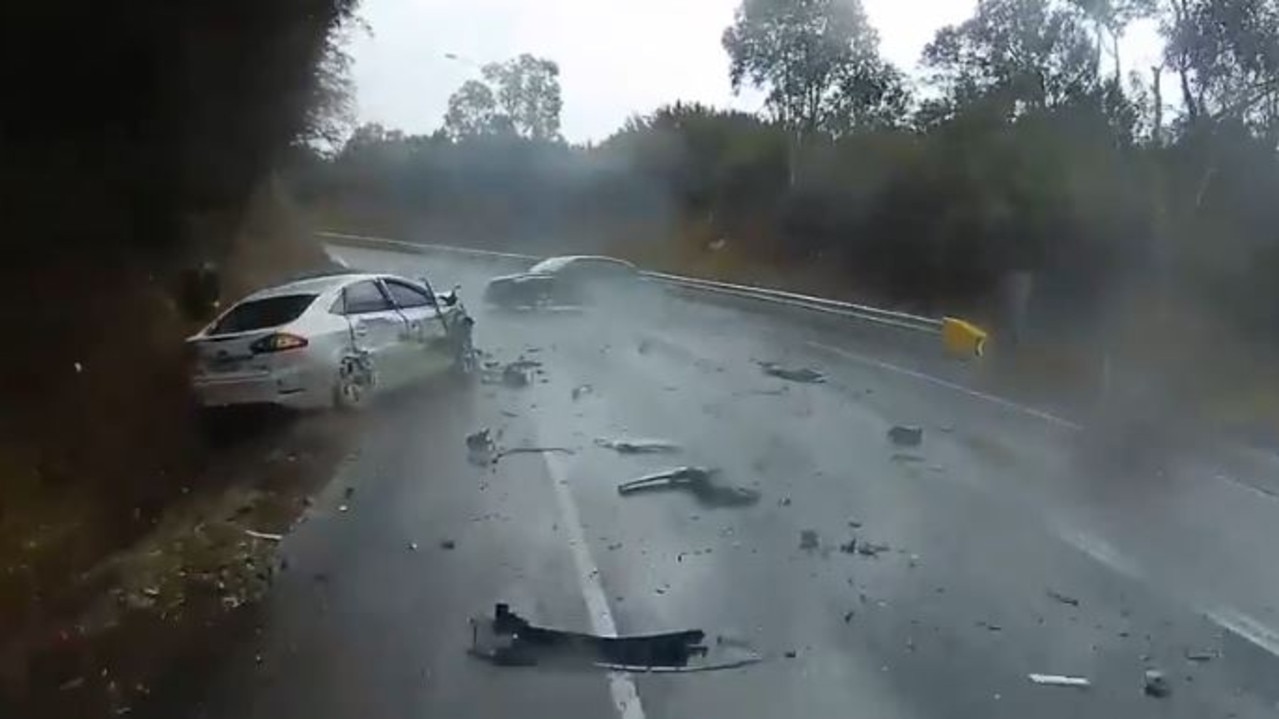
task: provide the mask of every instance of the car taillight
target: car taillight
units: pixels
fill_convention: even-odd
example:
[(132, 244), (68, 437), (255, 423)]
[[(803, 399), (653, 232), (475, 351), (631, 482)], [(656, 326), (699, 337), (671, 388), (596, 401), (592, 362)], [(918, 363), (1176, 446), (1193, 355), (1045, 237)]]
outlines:
[(258, 340), (250, 345), (250, 350), (256, 354), (270, 353), (302, 348), (308, 345), (307, 339), (288, 333), (274, 333)]

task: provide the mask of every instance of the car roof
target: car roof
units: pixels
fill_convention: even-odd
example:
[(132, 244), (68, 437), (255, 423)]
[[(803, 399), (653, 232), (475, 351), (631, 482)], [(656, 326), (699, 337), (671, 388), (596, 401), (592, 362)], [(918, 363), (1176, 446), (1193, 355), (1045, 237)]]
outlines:
[(274, 297), (299, 294), (308, 294), (321, 295), (331, 290), (335, 290), (355, 282), (381, 278), (389, 275), (366, 273), (347, 272), (293, 281), (257, 291), (246, 297), (242, 301), (258, 300)]

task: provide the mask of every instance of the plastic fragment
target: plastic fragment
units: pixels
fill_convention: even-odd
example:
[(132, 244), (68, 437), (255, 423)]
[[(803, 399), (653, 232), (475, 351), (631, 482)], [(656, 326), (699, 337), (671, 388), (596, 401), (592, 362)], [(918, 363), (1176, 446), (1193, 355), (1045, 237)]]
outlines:
[(920, 426), (904, 425), (898, 425), (889, 429), (887, 435), (890, 441), (896, 445), (913, 447), (918, 446), (922, 443), (923, 435), (923, 430)]
[(1088, 678), (1060, 675), (1052, 675), (1032, 673), (1027, 676), (1034, 683), (1040, 685), (1085, 688), (1092, 686)]
[(1166, 677), (1163, 672), (1155, 669), (1149, 669), (1144, 672), (1144, 693), (1148, 696), (1159, 698), (1163, 698), (1171, 695), (1171, 687), (1168, 683)]
[(639, 439), (617, 439), (597, 438), (595, 442), (597, 446), (614, 450), (620, 453), (627, 454), (656, 453), (671, 453), (681, 451), (681, 446), (668, 440), (643, 438)]

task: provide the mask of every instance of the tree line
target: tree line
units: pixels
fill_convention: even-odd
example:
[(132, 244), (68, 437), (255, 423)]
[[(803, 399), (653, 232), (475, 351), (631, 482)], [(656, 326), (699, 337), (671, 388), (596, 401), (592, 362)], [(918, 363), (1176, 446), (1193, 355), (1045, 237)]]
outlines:
[[(339, 224), (539, 252), (588, 248), (693, 264), (726, 253), (739, 265), (814, 271), (849, 294), (932, 312), (966, 310), (1005, 323), (1010, 288), (1029, 287), (1037, 323), (1096, 327), (1106, 322), (1105, 308), (1123, 301), (1191, 307), (1249, 331), (1279, 326), (1279, 164), (1279, 0), (981, 0), (971, 18), (939, 30), (923, 52), (921, 77), (911, 77), (881, 57), (878, 36), (856, 0), (744, 0), (720, 40), (730, 59), (731, 84), (761, 90), (766, 102), (756, 115), (679, 102), (631, 119), (599, 145), (575, 146), (560, 139), (558, 67), (529, 55), (490, 65), (453, 95), (441, 131), (415, 136), (374, 125), (360, 126), (337, 153), (299, 156), (291, 174), (301, 196)], [(1122, 53), (1124, 30), (1141, 18), (1158, 22), (1166, 48), (1158, 67), (1130, 67)]]

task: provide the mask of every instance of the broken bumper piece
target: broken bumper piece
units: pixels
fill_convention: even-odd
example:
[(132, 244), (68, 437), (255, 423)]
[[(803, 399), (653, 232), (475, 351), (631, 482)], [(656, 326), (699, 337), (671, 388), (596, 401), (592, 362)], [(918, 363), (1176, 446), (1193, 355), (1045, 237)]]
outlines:
[(701, 629), (640, 636), (608, 637), (536, 626), (511, 611), (507, 604), (498, 603), (493, 618), (479, 617), (471, 619), (472, 639), (470, 654), (501, 666), (566, 666), (640, 672), (695, 672), (740, 667), (760, 661), (761, 656), (738, 641), (717, 640), (712, 646), (705, 645), (705, 634)]
[(685, 490), (694, 495), (702, 505), (712, 507), (739, 507), (753, 505), (759, 501), (760, 493), (751, 489), (715, 483), (714, 477), (719, 471), (711, 468), (693, 467), (682, 467), (646, 476), (619, 485), (617, 490), (620, 495), (625, 496), (642, 492), (676, 490)]

